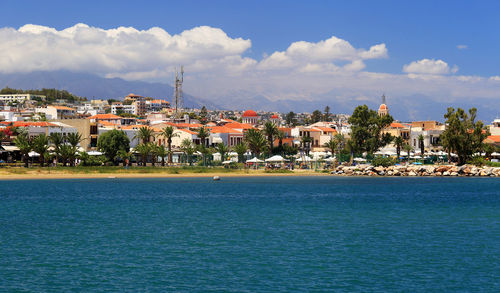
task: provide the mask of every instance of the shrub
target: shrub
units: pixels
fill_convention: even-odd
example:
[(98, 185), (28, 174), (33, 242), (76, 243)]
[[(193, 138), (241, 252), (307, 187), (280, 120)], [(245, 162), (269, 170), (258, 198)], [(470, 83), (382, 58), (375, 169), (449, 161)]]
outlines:
[(385, 167), (391, 166), (395, 163), (393, 159), (389, 157), (375, 157), (371, 162), (372, 165), (376, 167), (380, 166)]

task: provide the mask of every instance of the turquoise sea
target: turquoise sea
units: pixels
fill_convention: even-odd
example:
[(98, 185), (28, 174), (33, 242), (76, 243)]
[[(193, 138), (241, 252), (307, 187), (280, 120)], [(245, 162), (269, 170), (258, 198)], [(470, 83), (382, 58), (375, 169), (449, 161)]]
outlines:
[(493, 178), (359, 178), (337, 177), (277, 177), (223, 178), (218, 183), (207, 178), (60, 180), (34, 180), (0, 181), (0, 291), (66, 292), (70, 291), (227, 292), (295, 292), (299, 291), (350, 292), (364, 291), (375, 292), (399, 291), (410, 292), (500, 292), (500, 180)]

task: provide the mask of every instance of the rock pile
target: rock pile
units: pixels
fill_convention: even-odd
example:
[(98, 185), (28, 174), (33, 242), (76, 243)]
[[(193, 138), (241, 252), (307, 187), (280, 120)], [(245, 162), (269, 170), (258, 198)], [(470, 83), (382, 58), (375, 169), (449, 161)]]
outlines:
[(371, 165), (363, 164), (365, 165), (349, 166), (339, 166), (332, 171), (330, 174), (352, 176), (467, 176), (500, 177), (500, 167), (479, 167), (472, 165), (455, 166), (453, 165), (410, 165), (406, 166), (402, 165), (385, 167), (379, 166), (378, 168)]

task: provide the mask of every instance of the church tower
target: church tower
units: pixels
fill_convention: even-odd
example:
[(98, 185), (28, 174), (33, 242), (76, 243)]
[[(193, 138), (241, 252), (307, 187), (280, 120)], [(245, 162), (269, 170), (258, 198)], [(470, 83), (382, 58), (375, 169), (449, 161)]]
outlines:
[(382, 103), (379, 108), (378, 110), (378, 114), (379, 116), (388, 115), (389, 113), (388, 107), (387, 107), (386, 103), (386, 99), (385, 95), (386, 94), (382, 95)]

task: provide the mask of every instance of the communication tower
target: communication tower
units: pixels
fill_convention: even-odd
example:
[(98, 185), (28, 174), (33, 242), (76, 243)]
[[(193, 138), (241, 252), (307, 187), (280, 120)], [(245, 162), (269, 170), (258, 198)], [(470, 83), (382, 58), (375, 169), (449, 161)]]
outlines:
[(183, 72), (184, 74), (183, 66), (181, 66), (181, 70), (179, 74), (176, 67), (175, 72), (175, 84), (174, 89), (175, 109), (175, 113), (178, 114), (179, 110), (183, 109), (183, 94), (182, 90), (183, 78)]

